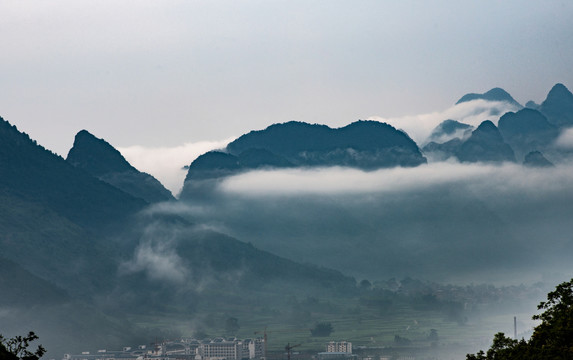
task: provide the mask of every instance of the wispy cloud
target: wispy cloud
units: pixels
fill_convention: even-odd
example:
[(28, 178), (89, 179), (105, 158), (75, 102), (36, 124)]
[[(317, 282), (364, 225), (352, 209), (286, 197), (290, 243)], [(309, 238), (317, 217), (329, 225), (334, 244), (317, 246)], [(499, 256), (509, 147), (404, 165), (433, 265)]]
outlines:
[(485, 120), (491, 120), (496, 124), (500, 117), (506, 112), (519, 110), (514, 106), (505, 102), (494, 102), (482, 100), (475, 100), (455, 105), (445, 110), (431, 113), (408, 116), (393, 118), (388, 118), (377, 116), (372, 116), (368, 119), (388, 123), (399, 129), (404, 130), (419, 145), (424, 145), (432, 130), (443, 121), (449, 119), (456, 120), (476, 127)]
[(140, 272), (144, 272), (150, 280), (167, 281), (179, 284), (185, 283), (188, 271), (184, 265), (182, 260), (169, 243), (155, 242), (155, 243), (148, 241), (139, 245), (135, 251), (133, 259), (122, 264), (120, 268), (120, 274), (128, 274)]
[(140, 171), (147, 172), (155, 177), (176, 196), (182, 188), (186, 172), (183, 167), (188, 165), (200, 155), (211, 150), (223, 148), (235, 138), (230, 138), (219, 141), (204, 141), (192, 143), (186, 143), (182, 145), (171, 147), (146, 147), (142, 146), (120, 147), (118, 149), (129, 162)]
[(193, 209), (189, 214), (193, 222), (214, 228), (276, 254), (337, 269), (351, 275), (375, 278), (410, 275), (437, 279), (499, 281), (522, 279), (536, 279), (547, 271), (563, 272), (571, 261), (566, 256), (573, 248), (569, 235), (573, 230), (569, 215), (573, 209), (573, 166), (565, 164), (546, 169), (529, 168), (513, 163), (493, 165), (444, 162), (425, 165), (413, 168), (394, 168), (368, 172), (349, 168), (290, 169), (271, 171), (254, 171), (228, 178), (220, 183), (211, 197), (191, 202)]
[(569, 128), (564, 130), (563, 130), (560, 135), (557, 139), (555, 143), (557, 147), (565, 149), (573, 149), (573, 128)]
[(476, 190), (488, 190), (492, 192), (505, 192), (557, 190), (562, 190), (573, 186), (573, 178), (570, 167), (562, 166), (542, 171), (510, 163), (501, 165), (483, 164), (462, 164), (452, 161), (436, 163), (410, 168), (397, 167), (368, 172), (356, 169), (334, 167), (328, 168), (269, 170), (254, 171), (231, 177), (221, 183), (220, 188), (223, 192), (251, 196), (257, 196), (321, 194), (359, 194), (387, 192), (397, 193), (445, 185), (462, 184)]

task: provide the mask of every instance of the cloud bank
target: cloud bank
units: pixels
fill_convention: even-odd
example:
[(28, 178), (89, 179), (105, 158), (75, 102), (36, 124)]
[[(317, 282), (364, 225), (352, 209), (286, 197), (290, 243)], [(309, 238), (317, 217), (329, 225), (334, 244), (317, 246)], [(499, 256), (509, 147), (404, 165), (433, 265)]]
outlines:
[(549, 273), (570, 271), (570, 260), (565, 254), (573, 252), (573, 227), (569, 214), (573, 213), (573, 166), (561, 165), (548, 169), (532, 169), (512, 163), (495, 165), (448, 162), (425, 165), (414, 168), (396, 168), (367, 172), (348, 168), (294, 169), (271, 171), (255, 171), (227, 178), (219, 183), (211, 197), (193, 200), (187, 214), (193, 222), (230, 235), (268, 251), (301, 262), (308, 262), (336, 269), (359, 278), (381, 279), (393, 276), (411, 276), (443, 281), (482, 281), (499, 282), (534, 281)]
[(218, 141), (204, 141), (192, 143), (186, 143), (182, 145), (173, 147), (146, 147), (142, 146), (120, 147), (118, 149), (129, 162), (140, 171), (147, 172), (155, 177), (168, 189), (176, 196), (181, 190), (187, 171), (182, 167), (190, 165), (192, 161), (202, 154), (211, 150), (223, 148), (235, 138), (229, 138)]
[(433, 129), (445, 120), (451, 119), (477, 127), (482, 122), (486, 120), (490, 120), (496, 124), (501, 116), (508, 111), (517, 111), (517, 107), (505, 102), (494, 102), (482, 100), (474, 100), (467, 102), (457, 104), (445, 110), (431, 113), (400, 117), (392, 118), (388, 118), (377, 116), (370, 116), (369, 120), (384, 122), (404, 131), (420, 146), (424, 146)]

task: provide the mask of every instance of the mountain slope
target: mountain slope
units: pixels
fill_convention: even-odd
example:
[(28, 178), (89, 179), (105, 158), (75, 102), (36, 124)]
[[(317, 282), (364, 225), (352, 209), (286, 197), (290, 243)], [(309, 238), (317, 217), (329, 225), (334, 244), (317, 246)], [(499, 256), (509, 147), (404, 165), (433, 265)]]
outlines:
[(500, 88), (494, 88), (482, 94), (472, 93), (467, 94), (463, 96), (456, 103), (457, 105), (461, 103), (481, 99), (479, 100), (496, 101), (501, 101), (509, 103), (519, 108), (524, 107), (514, 99), (513, 99), (511, 95), (504, 90)]
[(505, 142), (498, 129), (491, 121), (487, 120), (479, 125), (477, 129), (473, 131), (469, 139), (461, 144), (456, 153), (457, 158), (463, 162), (502, 162), (506, 161), (515, 162), (515, 154), (509, 145)]
[(473, 127), (470, 125), (459, 122), (458, 121), (449, 119), (444, 121), (434, 128), (427, 141), (430, 142), (443, 143), (452, 139), (457, 138), (464, 140), (468, 138), (471, 134)]
[(240, 137), (228, 145), (225, 152), (214, 151), (201, 155), (190, 165), (180, 199), (196, 198), (208, 193), (214, 187), (214, 180), (249, 170), (265, 168), (270, 169), (294, 167), (324, 167), (335, 166), (352, 167), (367, 170), (399, 166), (411, 167), (427, 163), (415, 142), (406, 134), (387, 124), (373, 121), (358, 121), (341, 128), (334, 129), (327, 126), (293, 121), (281, 124), (274, 124), (263, 130), (253, 131)]
[(542, 153), (538, 151), (533, 151), (527, 154), (526, 154), (524, 158), (523, 165), (530, 167), (543, 168), (554, 167), (554, 164), (552, 163), (544, 157)]
[(538, 110), (545, 115), (549, 122), (561, 128), (573, 126), (573, 94), (562, 84), (558, 83), (552, 88)]
[(69, 151), (66, 161), (79, 168), (135, 197), (143, 199), (150, 203), (173, 200), (175, 199), (172, 195), (159, 181), (149, 174), (140, 172), (128, 163), (118, 150), (114, 148), (108, 143), (102, 139), (97, 138), (84, 129), (76, 135), (73, 146)]
[(118, 189), (95, 178), (87, 173), (72, 166), (60, 157), (38, 145), (25, 134), (20, 132), (6, 121), (0, 117), (0, 190), (22, 197), (47, 207), (76, 223), (94, 230), (114, 224), (119, 224), (132, 214), (142, 209), (146, 205), (143, 200), (137, 199)]
[(517, 154), (519, 158), (523, 158), (526, 154), (532, 151), (538, 150), (542, 151), (553, 144), (559, 134), (558, 129), (547, 120), (539, 111), (531, 109), (525, 108), (515, 113), (509, 112), (501, 117), (498, 123), (499, 130), (505, 140)]
[(301, 166), (350, 166), (362, 168), (373, 168), (397, 166), (416, 166), (426, 162), (416, 144), (404, 133), (387, 124), (371, 121), (358, 121), (341, 128), (333, 129), (323, 125), (314, 125), (298, 122), (292, 122), (272, 125), (264, 130), (254, 131), (240, 137), (227, 146), (228, 153), (236, 155), (250, 149), (264, 149), (285, 158), (294, 164)]

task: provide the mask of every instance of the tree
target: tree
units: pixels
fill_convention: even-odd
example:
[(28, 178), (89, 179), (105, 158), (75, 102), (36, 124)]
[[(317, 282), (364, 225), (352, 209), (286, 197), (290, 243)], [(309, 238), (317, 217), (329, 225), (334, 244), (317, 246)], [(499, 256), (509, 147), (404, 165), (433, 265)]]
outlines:
[(225, 324), (225, 330), (227, 334), (229, 334), (236, 335), (236, 334), (240, 328), (240, 326), (237, 318), (231, 317), (230, 317), (226, 319)]
[(547, 301), (538, 304), (538, 310), (545, 310), (541, 314), (532, 316), (534, 320), (541, 320), (541, 324), (536, 327), (529, 342), (524, 340), (519, 341), (506, 337), (502, 332), (495, 335), (490, 349), (485, 354), (482, 350), (476, 354), (468, 354), (466, 360), (534, 360), (546, 360), (573, 359), (573, 278), (571, 280), (558, 285), (554, 291), (547, 294)]
[(410, 346), (412, 342), (410, 339), (404, 337), (398, 336), (400, 335), (395, 335), (394, 339), (394, 343), (398, 346)]
[(313, 337), (325, 337), (330, 335), (334, 330), (332, 324), (329, 322), (321, 322), (316, 324), (314, 328), (310, 330)]
[(16, 336), (10, 339), (6, 339), (0, 334), (0, 360), (37, 360), (43, 356), (46, 351), (40, 344), (34, 352), (29, 351), (28, 348), (31, 342), (38, 339), (38, 336), (33, 332), (29, 332), (27, 336)]
[(428, 336), (428, 340), (432, 342), (436, 342), (440, 340), (439, 339), (438, 330), (436, 329), (430, 329), (430, 334)]

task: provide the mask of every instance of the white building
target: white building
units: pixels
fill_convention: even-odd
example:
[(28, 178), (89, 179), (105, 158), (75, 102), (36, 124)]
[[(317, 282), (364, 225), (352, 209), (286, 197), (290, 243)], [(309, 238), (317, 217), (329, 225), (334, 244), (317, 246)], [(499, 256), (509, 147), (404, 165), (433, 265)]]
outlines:
[(326, 344), (326, 352), (331, 353), (343, 353), (352, 354), (352, 344), (351, 342), (343, 341), (338, 342), (332, 341)]
[(212, 340), (203, 342), (199, 345), (198, 354), (202, 360), (239, 360), (243, 359), (243, 345), (242, 341), (232, 340), (226, 340), (222, 338), (217, 338)]

